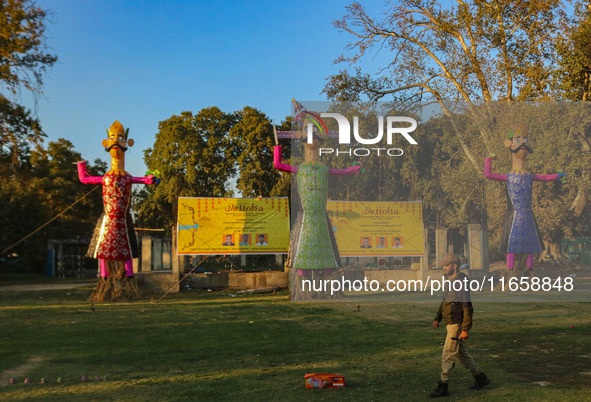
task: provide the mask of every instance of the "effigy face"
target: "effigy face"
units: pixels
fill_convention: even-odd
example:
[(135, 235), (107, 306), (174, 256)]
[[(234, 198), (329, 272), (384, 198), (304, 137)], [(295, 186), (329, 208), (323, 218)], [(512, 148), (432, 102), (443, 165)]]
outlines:
[(509, 149), (512, 154), (513, 158), (523, 160), (530, 154), (533, 153), (531, 142), (529, 140), (529, 131), (526, 125), (519, 125), (514, 131), (510, 129), (509, 132), (509, 138), (505, 142), (505, 147), (509, 148)]
[(111, 125), (108, 131), (108, 138), (102, 141), (102, 144), (106, 151), (114, 158), (119, 159), (123, 159), (125, 153), (129, 147), (133, 146), (134, 142), (132, 139), (128, 139), (128, 130), (125, 130), (120, 122), (116, 121)]

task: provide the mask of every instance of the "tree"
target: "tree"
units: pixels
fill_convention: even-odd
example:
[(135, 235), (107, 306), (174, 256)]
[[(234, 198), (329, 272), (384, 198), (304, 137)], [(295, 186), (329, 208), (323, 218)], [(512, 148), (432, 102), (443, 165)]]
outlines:
[[(347, 46), (353, 55), (343, 55), (337, 61), (356, 65), (375, 47), (391, 51), (393, 55), (391, 62), (383, 68), (381, 74), (367, 75), (357, 66), (354, 76), (345, 70), (329, 78), (325, 91), (330, 98), (337, 100), (356, 100), (363, 96), (373, 102), (390, 94), (408, 102), (437, 102), (455, 126), (455, 119), (452, 109), (454, 102), (459, 102), (473, 115), (486, 150), (490, 153), (490, 116), (478, 114), (474, 109), (479, 103), (496, 100), (529, 100), (545, 98), (553, 66), (549, 49), (552, 44), (552, 35), (556, 30), (555, 14), (561, 4), (560, 0), (544, 1), (526, 1), (496, 0), (488, 2), (459, 0), (457, 6), (443, 7), (433, 0), (402, 0), (393, 4), (382, 22), (370, 17), (359, 2), (347, 6), (348, 14), (334, 23), (336, 27), (350, 33), (356, 40)], [(481, 171), (482, 165), (461, 132), (456, 127), (455, 134), (465, 155), (476, 170)]]
[(577, 101), (578, 100), (586, 101), (591, 100), (591, 9), (587, 6), (583, 6), (579, 3), (575, 9), (575, 16), (570, 23), (564, 25), (562, 33), (557, 40), (557, 53), (559, 65), (554, 84), (556, 88), (557, 97), (564, 99)]
[[(41, 230), (38, 234), (29, 238), (9, 250), (8, 254), (15, 253), (24, 257), (24, 267), (41, 267), (46, 258), (45, 247), (48, 238), (69, 238), (86, 237), (90, 238), (96, 219), (102, 209), (102, 201), (100, 189), (86, 196), (90, 189), (78, 180), (73, 163), (82, 159), (81, 155), (74, 150), (72, 143), (64, 139), (48, 143), (48, 150), (43, 149), (30, 153), (30, 167), (20, 166), (19, 175), (8, 175), (0, 184), (0, 223), (4, 229), (0, 234), (0, 246), (2, 250), (16, 243), (57, 216), (56, 220)], [(96, 159), (94, 166), (89, 167), (90, 174), (101, 175), (106, 171), (106, 163)], [(80, 198), (79, 204), (67, 209)]]
[[(0, 1), (0, 89), (0, 157), (0, 185), (2, 221), (5, 232), (1, 235), (0, 244), (5, 248), (28, 233), (47, 217), (48, 211), (31, 185), (33, 180), (30, 162), (31, 152), (43, 153), (42, 144), (45, 135), (37, 118), (33, 117), (30, 111), (10, 100), (9, 96), (15, 96), (21, 88), (39, 95), (42, 91), (44, 72), (57, 61), (57, 57), (45, 51), (45, 25), (47, 13), (31, 1), (25, 0)], [(39, 244), (32, 245), (33, 239), (11, 251), (20, 254), (25, 250), (30, 251), (24, 255), (31, 256), (31, 251), (43, 249)]]
[(41, 263), (45, 254), (46, 241), (40, 236), (33, 236), (17, 245), (14, 245), (48, 220), (48, 209), (41, 201), (35, 189), (16, 177), (8, 177), (3, 179), (0, 188), (0, 224), (3, 229), (0, 233), (0, 257), (7, 255), (16, 255), (25, 257), (21, 267), (34, 267)]
[[(535, 126), (535, 136), (552, 149), (551, 141), (571, 144), (571, 130), (554, 122), (540, 111), (531, 110), (527, 116), (518, 114), (519, 108), (515, 101), (551, 100), (556, 93), (556, 74), (560, 71), (557, 62), (558, 33), (568, 25), (568, 20), (558, 18), (562, 11), (563, 1), (520, 1), (496, 0), (484, 2), (459, 0), (455, 6), (442, 6), (432, 0), (403, 0), (390, 3), (391, 7), (382, 21), (371, 17), (358, 2), (347, 7), (348, 14), (334, 24), (356, 38), (348, 47), (349, 52), (339, 58), (338, 62), (348, 62), (355, 70), (351, 73), (345, 69), (330, 78), (324, 91), (333, 100), (350, 100), (364, 99), (373, 102), (382, 99), (389, 99), (408, 107), (416, 103), (436, 102), (449, 122), (443, 124), (434, 122), (447, 133), (443, 142), (430, 133), (421, 138), (423, 144), (436, 145), (433, 161), (417, 168), (436, 172), (437, 189), (431, 191), (433, 207), (439, 205), (438, 198), (445, 207), (445, 226), (455, 227), (476, 218), (474, 211), (483, 211), (484, 202), (494, 229), (498, 224), (495, 208), (502, 209), (504, 194), (499, 193), (496, 184), (482, 183), (483, 158), (495, 152), (504, 154), (502, 141), (508, 129), (525, 120)], [(588, 183), (573, 176), (569, 186), (553, 187), (549, 195), (543, 196), (544, 211), (537, 216), (556, 216), (562, 232), (570, 232), (576, 223), (559, 215), (549, 215), (550, 206), (563, 206), (564, 202), (571, 203), (576, 193), (571, 191), (573, 184), (584, 190)], [(573, 147), (563, 161), (542, 151), (531, 158), (539, 170), (535, 173), (551, 173), (550, 167), (570, 169), (569, 174), (580, 174), (585, 171), (573, 162), (583, 164), (586, 158), (573, 157)], [(359, 65), (374, 50), (393, 54), (375, 75), (364, 72)], [(575, 150), (589, 145), (588, 138), (579, 137), (573, 146)], [(547, 235), (553, 230), (550, 224), (541, 224)], [(514, 111), (492, 101), (509, 102)], [(430, 181), (430, 174), (424, 171), (418, 176)], [(557, 236), (551, 236), (553, 244), (557, 242)], [(578, 38), (586, 38), (583, 30)], [(548, 132), (548, 126), (558, 131)], [(560, 161), (566, 166), (556, 166)]]
[[(0, 1), (0, 60), (0, 81), (5, 90), (12, 94), (16, 94), (21, 87), (39, 95), (42, 91), (44, 72), (57, 61), (57, 56), (45, 52), (45, 24), (48, 13), (28, 0)], [(7, 96), (0, 93), (0, 159), (4, 170), (7, 163), (15, 169), (25, 159), (30, 146), (38, 147), (43, 140), (44, 134), (37, 119), (31, 116), (28, 110), (10, 101)]]
[(229, 133), (237, 119), (236, 115), (223, 113), (217, 106), (201, 109), (195, 116), (190, 112), (183, 112), (159, 123), (159, 128), (153, 148), (147, 149), (144, 153), (144, 160), (150, 170), (159, 170), (162, 175), (162, 182), (157, 186), (143, 189), (138, 192), (135, 203), (139, 224), (147, 227), (171, 229), (176, 221), (176, 205), (178, 197), (205, 196), (232, 196), (227, 180), (235, 174), (237, 152)]
[[(586, 102), (591, 100), (591, 9), (588, 4), (577, 2), (574, 8), (574, 16), (569, 20), (565, 16), (566, 22), (561, 33), (558, 37), (557, 50), (559, 68), (555, 77), (554, 85), (557, 99)], [(566, 230), (566, 234), (571, 236), (591, 233), (588, 203), (591, 190), (589, 162), (591, 151), (591, 125), (584, 119), (579, 118), (580, 115), (574, 118), (576, 123), (567, 132), (578, 140), (576, 145), (580, 150), (582, 157), (577, 160), (588, 164), (578, 169), (581, 179), (574, 199), (568, 209), (569, 213), (567, 221), (571, 222), (574, 230)], [(557, 255), (555, 242), (546, 242), (546, 253)], [(559, 237), (564, 231), (560, 229), (553, 232), (555, 238)], [(579, 109), (586, 110), (586, 106), (580, 105)]]
[(47, 16), (47, 12), (28, 0), (11, 0), (0, 3), (0, 35), (2, 39), (0, 47), (0, 79), (12, 93), (16, 93), (21, 86), (30, 91), (39, 92), (43, 84), (43, 75), (47, 68), (57, 62), (57, 57), (45, 52), (45, 23)]
[[(30, 112), (25, 108), (10, 101), (6, 98), (0, 95), (0, 176), (5, 177), (9, 175), (16, 175), (20, 174), (27, 169), (28, 161), (31, 150), (40, 151), (43, 139), (45, 135), (42, 130), (39, 122), (36, 118), (32, 117)], [(23, 169), (19, 168), (24, 165)]]
[[(195, 115), (191, 112), (183, 112), (159, 123), (159, 130), (153, 147), (145, 151), (144, 161), (150, 170), (159, 170), (162, 175), (162, 182), (157, 186), (143, 188), (135, 192), (133, 202), (138, 224), (145, 227), (170, 229), (176, 221), (176, 206), (178, 196), (195, 197), (232, 197), (234, 187), (240, 191), (243, 197), (274, 196), (285, 196), (289, 194), (289, 175), (282, 175), (273, 168), (273, 128), (267, 116), (255, 108), (247, 106), (239, 112), (226, 113), (215, 107), (204, 108)], [(289, 130), (289, 122), (282, 122), (279, 130)], [(289, 145), (284, 149), (284, 155), (289, 155)]]
[[(60, 214), (76, 201), (88, 193), (92, 189), (78, 180), (74, 163), (83, 159), (81, 154), (75, 151), (72, 143), (66, 139), (60, 138), (58, 140), (50, 142), (46, 151), (39, 153), (33, 153), (31, 159), (32, 168), (31, 172), (33, 177), (30, 184), (36, 191), (39, 199), (48, 209), (48, 219)], [(63, 238), (90, 237), (95, 224), (103, 209), (102, 195), (100, 187), (58, 218), (54, 223), (45, 230), (47, 236)], [(101, 176), (107, 171), (107, 164), (98, 158), (93, 164), (88, 167), (89, 173), (94, 176)]]
[(273, 128), (270, 121), (266, 115), (256, 109), (248, 106), (236, 113), (238, 119), (230, 131), (230, 136), (237, 149), (238, 156), (236, 161), (239, 173), (237, 188), (245, 198), (252, 197), (269, 197), (281, 175), (273, 166)]

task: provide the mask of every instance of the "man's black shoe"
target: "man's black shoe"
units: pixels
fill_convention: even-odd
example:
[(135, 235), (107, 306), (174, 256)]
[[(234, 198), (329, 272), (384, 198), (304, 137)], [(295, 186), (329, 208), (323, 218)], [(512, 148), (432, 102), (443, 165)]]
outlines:
[(448, 389), (448, 385), (447, 383), (439, 382), (437, 387), (430, 395), (431, 398), (447, 396), (449, 395)]
[(473, 377), (475, 378), (475, 383), (471, 386), (470, 387), (471, 390), (479, 390), (483, 388), (485, 386), (490, 384), (491, 380), (482, 372), (481, 373)]

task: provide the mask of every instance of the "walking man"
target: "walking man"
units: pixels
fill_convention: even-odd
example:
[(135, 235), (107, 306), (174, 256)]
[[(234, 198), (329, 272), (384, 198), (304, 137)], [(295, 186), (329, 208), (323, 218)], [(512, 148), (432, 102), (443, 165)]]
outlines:
[[(444, 291), (442, 300), (432, 327), (437, 329), (442, 319), (445, 321), (447, 333), (442, 355), (442, 366), (441, 379), (436, 389), (431, 393), (430, 397), (440, 397), (449, 395), (448, 388), (448, 383), (456, 356), (475, 378), (475, 383), (469, 389), (478, 390), (491, 383), (490, 379), (480, 370), (470, 355), (463, 341), (468, 339), (468, 332), (471, 328), (473, 311), (469, 290), (467, 276), (459, 271), (460, 262), (459, 257), (452, 253), (448, 253), (438, 265), (443, 267), (445, 279), (443, 285)], [(460, 289), (459, 291), (453, 289)]]

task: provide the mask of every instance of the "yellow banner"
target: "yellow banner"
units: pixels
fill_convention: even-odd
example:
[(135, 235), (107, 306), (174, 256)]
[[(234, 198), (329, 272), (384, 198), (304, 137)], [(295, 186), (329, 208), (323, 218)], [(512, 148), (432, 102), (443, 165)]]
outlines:
[(275, 198), (244, 199), (230, 198), (200, 198), (178, 197), (178, 234), (177, 249), (179, 255), (187, 254), (192, 255), (259, 254), (286, 254), (289, 247), (289, 209), (287, 197)]
[(386, 202), (327, 201), (327, 209), (331, 220), (340, 256), (424, 256), (424, 249), (422, 207), (422, 201)]

